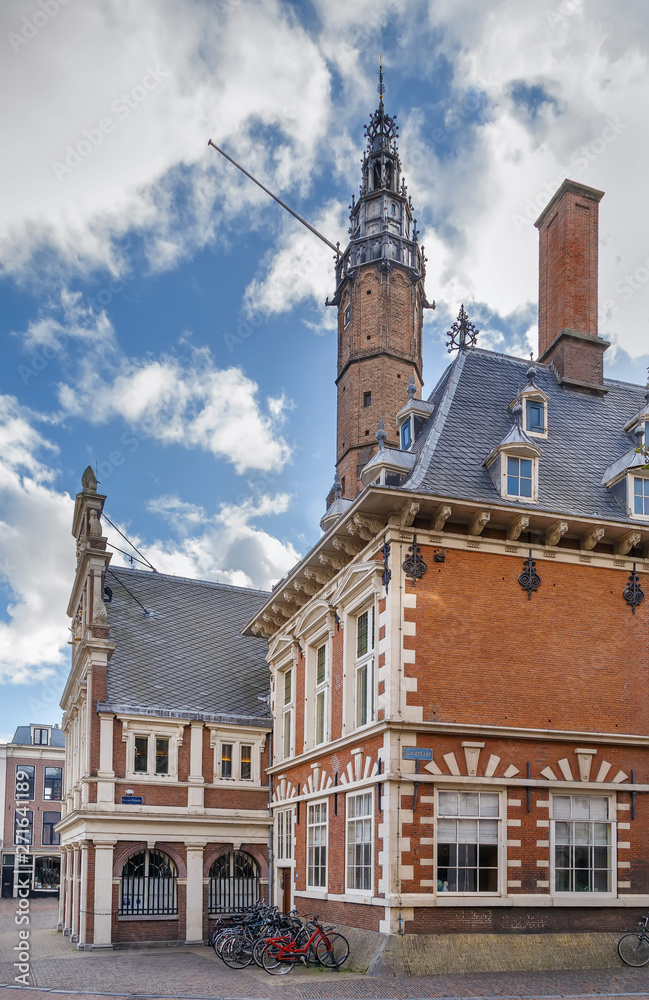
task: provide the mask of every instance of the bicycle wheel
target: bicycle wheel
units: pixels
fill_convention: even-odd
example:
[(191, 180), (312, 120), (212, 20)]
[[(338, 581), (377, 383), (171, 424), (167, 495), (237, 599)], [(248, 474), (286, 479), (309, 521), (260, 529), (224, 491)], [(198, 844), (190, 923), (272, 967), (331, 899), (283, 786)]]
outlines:
[(261, 968), (263, 968), (262, 957), (263, 952), (269, 939), (267, 938), (258, 938), (254, 943), (252, 947), (252, 953), (253, 961)]
[[(316, 953), (315, 945), (311, 944), (301, 958), (307, 966), (318, 966), (320, 963)], [(306, 946), (312, 933), (305, 927), (301, 927), (295, 938), (295, 947), (301, 950)]]
[(649, 961), (649, 938), (643, 934), (630, 933), (623, 936), (619, 941), (617, 947), (618, 953), (620, 957), (628, 966), (639, 967), (646, 965)]
[(339, 968), (347, 959), (349, 955), (349, 945), (346, 939), (341, 935), (337, 933), (330, 933), (318, 940), (316, 947), (316, 954), (317, 958), (322, 965), (329, 968)]
[(226, 941), (222, 949), (221, 956), (225, 964), (229, 967), (235, 969), (242, 969), (247, 967), (252, 961), (252, 943), (249, 937), (245, 934), (237, 934)]
[(291, 959), (281, 959), (278, 957), (282, 949), (281, 946), (269, 941), (262, 953), (262, 966), (269, 974), (278, 975), (283, 975), (289, 973), (296, 962)]
[(238, 932), (234, 929), (230, 928), (221, 931), (217, 936), (213, 944), (214, 949), (217, 956), (222, 959), (222, 950), (226, 942)]

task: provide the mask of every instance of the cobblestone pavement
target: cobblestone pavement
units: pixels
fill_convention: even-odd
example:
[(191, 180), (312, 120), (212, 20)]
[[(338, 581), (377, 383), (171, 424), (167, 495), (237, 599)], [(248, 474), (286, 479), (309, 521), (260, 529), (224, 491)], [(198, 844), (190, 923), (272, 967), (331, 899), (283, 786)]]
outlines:
[(342, 972), (334, 973), (296, 968), (286, 977), (272, 977), (256, 967), (237, 972), (226, 967), (209, 947), (124, 950), (111, 952), (79, 952), (51, 928), (57, 914), (54, 901), (31, 900), (30, 927), (31, 987), (15, 986), (12, 950), (17, 942), (17, 929), (14, 922), (15, 901), (2, 899), (0, 907), (0, 1000), (52, 1000), (55, 996), (86, 1000), (100, 996), (204, 1000), (277, 1000), (361, 1000), (381, 997), (387, 1000), (422, 1000), (426, 998), (502, 998), (593, 997), (605, 995), (621, 998), (649, 996), (649, 968), (634, 970), (620, 965), (620, 969), (566, 972), (488, 973), (388, 979)]

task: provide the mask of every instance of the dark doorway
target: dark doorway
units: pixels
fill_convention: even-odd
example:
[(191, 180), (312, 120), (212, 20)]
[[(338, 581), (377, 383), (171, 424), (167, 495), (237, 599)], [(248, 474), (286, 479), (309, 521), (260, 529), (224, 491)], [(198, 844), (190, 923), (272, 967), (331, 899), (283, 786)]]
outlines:
[(291, 893), (292, 869), (282, 869), (282, 894), (281, 911), (284, 913), (288, 913), (291, 908)]

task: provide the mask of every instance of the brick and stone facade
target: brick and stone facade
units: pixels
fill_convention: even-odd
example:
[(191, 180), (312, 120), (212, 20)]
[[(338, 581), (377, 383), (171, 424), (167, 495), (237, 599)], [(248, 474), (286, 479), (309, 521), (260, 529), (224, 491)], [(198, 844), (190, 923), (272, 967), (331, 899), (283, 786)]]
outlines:
[[(111, 558), (100, 520), (104, 502), (89, 468), (76, 499), (73, 533), (77, 541), (78, 567), (69, 608), (73, 624), (72, 666), (62, 701), (68, 748), (61, 834), (62, 864), (59, 929), (80, 947), (104, 948), (141, 942), (184, 943), (204, 941), (216, 912), (236, 909), (267, 896), (269, 820), (267, 779), (269, 718), (260, 712), (268, 681), (261, 642), (250, 647), (237, 635), (236, 612), (260, 606), (263, 598), (255, 592), (169, 577), (153, 572), (109, 569)], [(234, 658), (224, 663), (222, 629), (228, 630), (227, 655)]]
[[(642, 599), (649, 575), (649, 503), (643, 508), (647, 470), (635, 450), (649, 419), (649, 388), (605, 381), (600, 364), (605, 344), (597, 335), (597, 215), (600, 193), (566, 181), (541, 218), (540, 362), (536, 366), (460, 343), (460, 351), (428, 400), (430, 416), (404, 482), (390, 489), (373, 481), (325, 523), (326, 533), (282, 583), (283, 604), (266, 605), (248, 624), (249, 633), (268, 638), (274, 724), (272, 782), (275, 831), (275, 896), (337, 923), (390, 935), (512, 935), (544, 934), (542, 963), (560, 962), (561, 934), (619, 932), (649, 906), (649, 873), (645, 856), (649, 822), (649, 711), (644, 697), (649, 609)], [(357, 378), (351, 402), (339, 400), (338, 444), (366, 432), (361, 394), (375, 383)], [(383, 392), (397, 361), (387, 356), (363, 360)], [(349, 348), (340, 337), (339, 371), (349, 372)], [(490, 464), (502, 451), (503, 475), (490, 475)], [(395, 411), (407, 412), (404, 381)], [(387, 440), (399, 441), (386, 419)]]

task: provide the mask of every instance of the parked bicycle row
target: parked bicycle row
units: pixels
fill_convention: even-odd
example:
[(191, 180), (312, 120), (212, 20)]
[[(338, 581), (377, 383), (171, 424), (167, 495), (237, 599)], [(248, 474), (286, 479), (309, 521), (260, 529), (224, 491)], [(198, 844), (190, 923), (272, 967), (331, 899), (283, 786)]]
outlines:
[(317, 915), (307, 913), (303, 921), (296, 910), (288, 914), (281, 914), (276, 906), (257, 905), (246, 911), (221, 918), (215, 923), (210, 936), (210, 942), (219, 958), (230, 968), (241, 969), (248, 967), (253, 961), (270, 974), (279, 975), (288, 974), (297, 962), (310, 966), (323, 966), (330, 969), (339, 969), (349, 956), (349, 946), (347, 940), (332, 927), (325, 927), (319, 923)]

